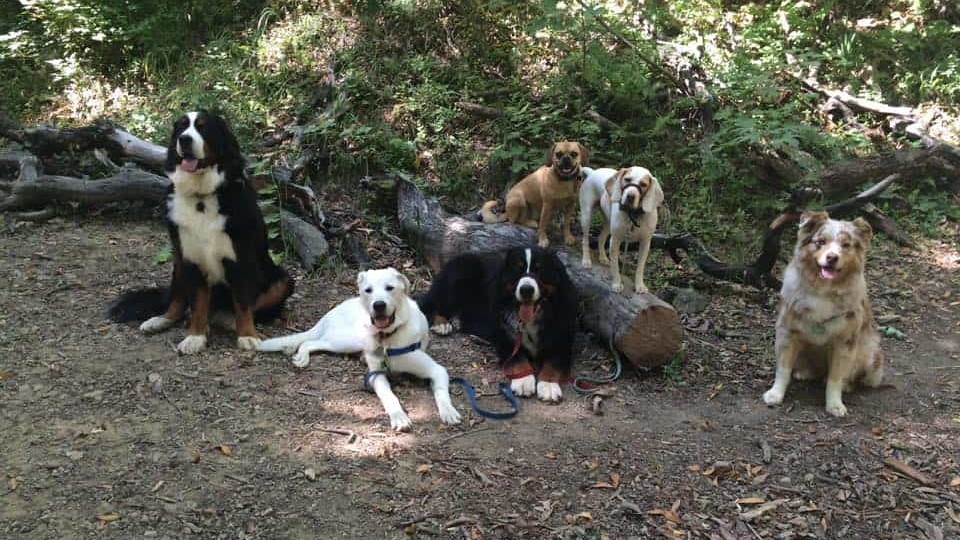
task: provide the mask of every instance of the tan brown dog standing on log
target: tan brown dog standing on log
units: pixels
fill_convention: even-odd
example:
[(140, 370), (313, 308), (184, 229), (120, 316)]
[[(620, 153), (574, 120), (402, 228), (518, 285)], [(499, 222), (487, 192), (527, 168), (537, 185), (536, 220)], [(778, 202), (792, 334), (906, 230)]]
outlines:
[(582, 166), (588, 165), (588, 151), (581, 143), (569, 141), (562, 141), (554, 144), (549, 151), (545, 165), (521, 180), (508, 191), (506, 198), (505, 211), (498, 215), (495, 211), (499, 201), (489, 201), (482, 206), (480, 213), (484, 223), (510, 222), (537, 228), (539, 247), (547, 247), (549, 243), (547, 232), (557, 209), (563, 213), (563, 232), (565, 244), (570, 245), (575, 244), (575, 239), (571, 232), (571, 224), (574, 220)]

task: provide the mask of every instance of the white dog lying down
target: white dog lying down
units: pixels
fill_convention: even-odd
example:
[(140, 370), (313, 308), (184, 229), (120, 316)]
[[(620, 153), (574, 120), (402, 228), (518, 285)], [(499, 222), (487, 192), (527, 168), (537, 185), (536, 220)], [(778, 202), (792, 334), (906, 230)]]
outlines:
[[(648, 292), (643, 280), (643, 275), (652, 237), (656, 229), (658, 217), (657, 207), (664, 201), (664, 194), (657, 179), (646, 168), (635, 166), (618, 170), (607, 168), (594, 169), (583, 167), (582, 171), (586, 175), (579, 192), (580, 214), (582, 232), (582, 264), (589, 269), (592, 265), (589, 243), (589, 229), (594, 207), (599, 202), (604, 216), (602, 232), (598, 238), (598, 259), (600, 263), (610, 265), (612, 277), (612, 290), (620, 293), (623, 289), (619, 263), (620, 248), (623, 241), (639, 243), (637, 265), (634, 282), (636, 293)], [(611, 240), (609, 260), (604, 247), (609, 236)]]
[[(428, 322), (415, 301), (408, 297), (409, 280), (394, 268), (364, 271), (358, 274), (359, 296), (344, 301), (323, 316), (315, 326), (306, 332), (262, 341), (257, 350), (269, 352), (282, 351), (293, 354), (293, 364), (302, 368), (309, 364), (311, 352), (318, 351), (341, 353), (362, 353), (369, 372), (384, 370), (397, 373), (407, 373), (430, 380), (441, 420), (448, 424), (458, 424), (461, 418), (451, 401), (448, 388), (449, 380), (447, 371), (425, 352), (429, 339)], [(393, 429), (407, 431), (412, 423), (392, 391), (387, 376), (372, 376), (371, 384), (389, 417)]]

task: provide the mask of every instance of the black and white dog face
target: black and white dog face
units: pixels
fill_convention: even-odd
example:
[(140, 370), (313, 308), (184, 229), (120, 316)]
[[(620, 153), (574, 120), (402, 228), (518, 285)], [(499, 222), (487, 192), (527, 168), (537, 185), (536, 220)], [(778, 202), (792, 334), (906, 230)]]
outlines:
[(401, 324), (405, 321), (397, 321), (397, 315), (401, 311), (410, 288), (410, 282), (406, 277), (394, 268), (390, 267), (384, 269), (370, 270), (359, 273), (357, 283), (362, 304), (368, 313), (372, 324), (375, 328), (381, 331), (387, 330), (396, 324)]
[(221, 116), (202, 110), (186, 113), (174, 122), (171, 138), (168, 147), (165, 169), (168, 174), (184, 173), (192, 175), (199, 175), (214, 167), (217, 172), (224, 172), (228, 179), (242, 178), (243, 170), (243, 159), (238, 142), (225, 121)]
[(512, 248), (507, 253), (501, 278), (503, 281), (501, 290), (511, 295), (517, 304), (519, 321), (526, 323), (532, 321), (537, 312), (541, 300), (552, 293), (561, 279), (558, 273), (564, 271), (561, 263), (554, 252), (538, 247)]

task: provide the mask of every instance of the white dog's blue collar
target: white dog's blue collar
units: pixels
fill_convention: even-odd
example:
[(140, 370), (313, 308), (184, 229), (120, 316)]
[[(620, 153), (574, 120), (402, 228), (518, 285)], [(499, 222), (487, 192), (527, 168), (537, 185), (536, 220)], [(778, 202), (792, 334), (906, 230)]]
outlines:
[(405, 354), (415, 351), (421, 348), (421, 342), (419, 341), (405, 347), (399, 348), (386, 348), (385, 353), (387, 357), (399, 356)]

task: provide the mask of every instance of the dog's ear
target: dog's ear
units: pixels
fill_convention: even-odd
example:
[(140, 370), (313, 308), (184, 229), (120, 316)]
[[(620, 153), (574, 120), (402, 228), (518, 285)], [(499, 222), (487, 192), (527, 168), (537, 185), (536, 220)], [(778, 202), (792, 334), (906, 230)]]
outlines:
[(366, 271), (362, 271), (358, 273), (357, 278), (357, 285), (358, 289), (362, 288), (363, 285), (366, 279)]
[(546, 155), (545, 166), (549, 167), (553, 166), (554, 162), (554, 158), (557, 144), (555, 143), (551, 145)]
[(403, 286), (405, 292), (409, 292), (411, 289), (411, 283), (405, 275), (394, 268), (391, 268), (400, 282)]
[(818, 228), (829, 219), (828, 213), (823, 211), (804, 211), (800, 217), (799, 227), (801, 231), (809, 233), (817, 229)]
[(811, 241), (814, 234), (829, 218), (827, 212), (819, 211), (804, 211), (800, 217), (798, 237), (799, 243), (803, 245), (807, 244)]
[(854, 227), (865, 244), (869, 243), (873, 235), (873, 230), (870, 224), (860, 216), (852, 221)]
[(579, 149), (580, 157), (580, 166), (589, 166), (589, 152), (587, 148), (581, 143), (577, 142), (577, 145)]
[(641, 207), (644, 212), (648, 213), (652, 212), (664, 202), (664, 195), (659, 182), (656, 177), (650, 175), (650, 185), (645, 194), (641, 202)]
[(613, 203), (614, 202), (619, 203), (620, 195), (622, 188), (622, 180), (629, 170), (625, 168), (622, 168), (605, 181), (604, 188)]

